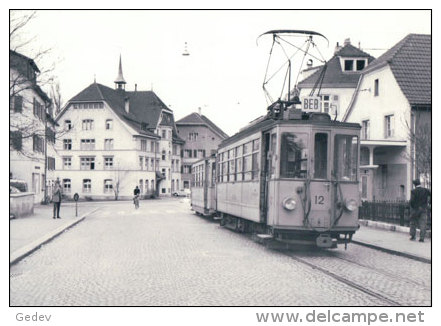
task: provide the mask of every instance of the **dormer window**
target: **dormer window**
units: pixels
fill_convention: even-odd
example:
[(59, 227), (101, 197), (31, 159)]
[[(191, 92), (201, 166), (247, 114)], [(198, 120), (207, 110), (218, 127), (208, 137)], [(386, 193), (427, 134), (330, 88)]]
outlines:
[(343, 59), (343, 68), (345, 72), (355, 72), (363, 70), (366, 67), (367, 63), (367, 59)]

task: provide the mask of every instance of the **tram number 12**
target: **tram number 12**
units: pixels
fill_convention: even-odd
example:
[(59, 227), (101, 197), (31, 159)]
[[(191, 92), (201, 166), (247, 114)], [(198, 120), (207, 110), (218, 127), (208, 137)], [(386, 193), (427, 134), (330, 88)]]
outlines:
[(303, 100), (303, 111), (313, 112), (317, 112), (320, 111), (320, 106), (321, 108), (320, 101), (320, 97), (305, 97)]
[(324, 196), (315, 196), (315, 204), (318, 205), (324, 205)]

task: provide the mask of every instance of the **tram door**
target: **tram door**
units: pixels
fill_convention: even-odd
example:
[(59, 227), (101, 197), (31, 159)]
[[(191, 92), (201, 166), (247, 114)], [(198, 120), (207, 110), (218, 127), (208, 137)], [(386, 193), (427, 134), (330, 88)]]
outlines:
[(330, 164), (331, 160), (330, 151), (330, 132), (324, 131), (318, 131), (313, 134), (313, 143), (312, 153), (314, 153), (311, 164), (312, 168), (312, 176), (310, 184), (310, 193), (311, 209), (309, 219), (311, 227), (320, 228), (325, 228), (329, 227), (333, 212), (332, 207), (332, 187), (330, 175), (331, 168)]
[(261, 179), (260, 188), (260, 218), (261, 222), (267, 222), (268, 198), (268, 182), (271, 176), (271, 162), (272, 158), (270, 154), (270, 132), (268, 132), (263, 134), (262, 139), (262, 143), (261, 147), (262, 149), (261, 166), (261, 170), (260, 181)]

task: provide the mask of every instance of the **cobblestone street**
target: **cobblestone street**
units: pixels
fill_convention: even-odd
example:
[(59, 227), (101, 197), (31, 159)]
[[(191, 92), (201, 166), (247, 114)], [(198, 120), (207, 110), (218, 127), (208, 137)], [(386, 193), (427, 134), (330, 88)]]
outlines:
[[(141, 201), (139, 210), (135, 210), (131, 202), (124, 202), (104, 204), (101, 208), (83, 221), (17, 264), (11, 267), (10, 292), (10, 305), (15, 306), (242, 306), (378, 306), (387, 305), (381, 299), (355, 289), (294, 259), (285, 253), (268, 249), (245, 236), (220, 227), (216, 222), (194, 215), (186, 199), (166, 199), (158, 201)], [(291, 254), (332, 269), (334, 273), (358, 275), (353, 281), (365, 283), (374, 291), (377, 287), (383, 293), (390, 295), (401, 304), (429, 305), (430, 299), (430, 265), (350, 244), (345, 252), (343, 246), (337, 250), (309, 255), (304, 252)], [(395, 276), (407, 277), (407, 281), (403, 279), (396, 281)], [(406, 296), (406, 301), (400, 301), (400, 296)], [(364, 270), (364, 274), (360, 274), (360, 268)]]

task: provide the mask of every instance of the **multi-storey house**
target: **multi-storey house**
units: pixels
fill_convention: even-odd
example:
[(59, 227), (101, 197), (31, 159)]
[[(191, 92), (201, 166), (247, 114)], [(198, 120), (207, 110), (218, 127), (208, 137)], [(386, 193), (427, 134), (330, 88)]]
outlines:
[(413, 178), (421, 178), (424, 184), (430, 188), (431, 170), (431, 42), (431, 35), (409, 34), (399, 42), (364, 69), (353, 98), (343, 119), (349, 122), (357, 122), (362, 125), (361, 138), (361, 195), (364, 200), (381, 199), (393, 200), (409, 199)]
[(191, 165), (202, 158), (207, 157), (215, 153), (220, 142), (229, 136), (204, 115), (202, 115), (200, 111), (197, 113), (192, 113), (177, 121), (176, 124), (178, 131), (180, 137), (185, 140), (185, 144), (182, 150), (182, 185), (184, 189), (189, 189), (191, 184)]
[(65, 195), (71, 196), (76, 193), (84, 198), (108, 199), (131, 198), (135, 187), (139, 187), (143, 196), (159, 195), (167, 196), (180, 187), (181, 178), (180, 171), (180, 149), (184, 142), (178, 136), (172, 112), (153, 91), (138, 91), (135, 84), (135, 91), (126, 91), (120, 58), (119, 70), (114, 89), (94, 82), (70, 100), (56, 119), (65, 133), (58, 149), (60, 163), (56, 173), (62, 182)]
[(53, 182), (53, 172), (55, 168), (55, 152), (53, 147), (55, 143), (55, 123), (52, 113), (51, 100), (37, 83), (37, 77), (40, 72), (34, 60), (14, 51), (10, 50), (10, 76), (10, 178), (26, 181), (29, 191), (34, 193), (34, 202), (38, 203), (44, 201), (50, 193), (50, 186)]

